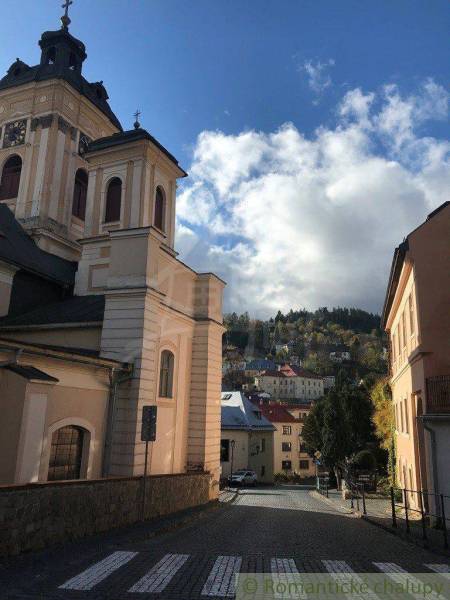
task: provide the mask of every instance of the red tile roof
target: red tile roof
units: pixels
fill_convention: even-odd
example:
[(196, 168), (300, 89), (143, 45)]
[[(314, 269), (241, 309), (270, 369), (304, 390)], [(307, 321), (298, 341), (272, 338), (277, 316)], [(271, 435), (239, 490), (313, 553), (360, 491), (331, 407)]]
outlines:
[(263, 416), (267, 419), (272, 422), (296, 422), (298, 421), (292, 414), (287, 411), (285, 407), (279, 404), (257, 404)]

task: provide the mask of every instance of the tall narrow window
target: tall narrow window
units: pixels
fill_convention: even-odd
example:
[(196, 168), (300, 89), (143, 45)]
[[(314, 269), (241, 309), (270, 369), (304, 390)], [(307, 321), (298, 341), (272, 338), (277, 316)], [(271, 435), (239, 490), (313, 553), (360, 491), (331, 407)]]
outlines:
[(162, 231), (166, 230), (164, 227), (165, 207), (165, 197), (164, 192), (159, 185), (156, 190), (155, 205), (154, 226)]
[(0, 200), (12, 199), (17, 197), (20, 183), (22, 165), (22, 161), (20, 157), (16, 155), (14, 155), (7, 160), (4, 165), (1, 177), (0, 188)]
[(410, 334), (413, 335), (415, 331), (414, 322), (414, 313), (413, 298), (413, 294), (411, 293), (409, 297), (409, 316), (410, 330)]
[(83, 220), (85, 219), (86, 205), (87, 192), (88, 184), (88, 176), (86, 172), (82, 169), (78, 169), (75, 176), (74, 192), (73, 196), (72, 213), (74, 216), (79, 218)]
[(108, 186), (106, 197), (105, 219), (105, 223), (116, 222), (120, 220), (121, 206), (122, 183), (120, 179), (116, 177), (111, 180)]
[(84, 431), (81, 427), (67, 426), (59, 429), (53, 433), (51, 445), (48, 478), (49, 481), (62, 480), (79, 479), (80, 477), (83, 445)]
[(160, 377), (159, 384), (159, 397), (165, 397), (172, 398), (173, 392), (173, 381), (174, 361), (174, 357), (173, 353), (167, 350), (164, 350), (161, 355)]

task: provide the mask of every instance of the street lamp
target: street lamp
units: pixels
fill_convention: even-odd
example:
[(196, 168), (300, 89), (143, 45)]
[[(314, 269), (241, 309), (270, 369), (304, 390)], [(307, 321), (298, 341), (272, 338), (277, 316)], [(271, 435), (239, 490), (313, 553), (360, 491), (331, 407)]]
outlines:
[(230, 442), (231, 448), (231, 468), (230, 477), (232, 477), (233, 473), (234, 454), (235, 442), (235, 441), (233, 438)]

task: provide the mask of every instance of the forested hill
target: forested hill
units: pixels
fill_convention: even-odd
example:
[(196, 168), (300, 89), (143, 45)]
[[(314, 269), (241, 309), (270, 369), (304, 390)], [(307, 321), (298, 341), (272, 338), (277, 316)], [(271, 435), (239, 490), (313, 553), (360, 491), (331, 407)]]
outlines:
[[(298, 310), (291, 310), (286, 314), (279, 312), (273, 317), (267, 320), (251, 319), (247, 313), (239, 315), (235, 313), (225, 315), (224, 322), (227, 330), (224, 336), (224, 356), (234, 351), (240, 354), (243, 358), (254, 357), (270, 357), (280, 361), (287, 360), (293, 355), (298, 357), (304, 366), (320, 374), (326, 374), (336, 370), (330, 362), (330, 353), (346, 351), (350, 352), (355, 375), (370, 371), (381, 373), (386, 372), (386, 342), (380, 327), (380, 316), (357, 308), (343, 308), (339, 307), (334, 309), (320, 308), (313, 312), (304, 309)], [(284, 344), (288, 345), (288, 349), (279, 348)]]

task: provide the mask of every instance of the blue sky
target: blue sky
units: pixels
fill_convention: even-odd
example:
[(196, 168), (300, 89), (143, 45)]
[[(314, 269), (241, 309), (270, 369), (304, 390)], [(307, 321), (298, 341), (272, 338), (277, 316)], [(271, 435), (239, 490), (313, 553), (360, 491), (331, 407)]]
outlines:
[[(244, 301), (252, 312), (266, 314), (279, 307), (347, 303), (379, 311), (393, 246), (441, 200), (448, 155), (442, 144), (449, 132), (443, 105), (450, 66), (448, 39), (450, 12), (447, 0), (345, 0), (313, 1), (177, 0), (75, 0), (71, 10), (71, 33), (86, 43), (88, 57), (83, 70), (88, 80), (104, 80), (112, 107), (126, 128), (131, 127), (136, 106), (142, 110), (141, 124), (160, 140), (193, 176), (181, 186), (179, 243), (183, 256), (198, 268), (215, 269), (228, 280), (227, 308), (240, 308)], [(376, 283), (355, 281), (353, 294), (344, 286), (326, 284), (336, 267), (327, 273), (325, 265), (340, 255), (348, 266), (347, 232), (354, 230), (350, 199), (336, 201), (335, 195), (363, 157), (371, 165), (380, 160), (386, 168), (395, 163), (407, 186), (413, 178), (417, 186), (410, 193), (411, 210), (405, 210), (403, 196), (397, 202), (400, 225), (388, 235), (383, 248), (377, 247), (363, 259), (366, 271), (375, 269)], [(5, 72), (16, 57), (35, 65), (39, 56), (38, 39), (44, 30), (58, 28), (62, 2), (43, 0), (2, 0), (2, 35), (0, 39), (0, 72)], [(316, 183), (306, 189), (303, 162), (296, 171), (292, 191), (280, 198), (282, 214), (271, 214), (268, 190), (261, 185), (294, 170), (283, 163), (285, 151), (306, 155), (338, 139), (344, 129), (359, 150), (352, 165), (329, 168), (316, 162), (307, 173), (316, 173)], [(286, 210), (299, 226), (288, 233), (295, 238), (288, 249), (271, 231), (250, 232), (242, 211), (255, 209), (252, 202), (254, 188), (261, 191), (260, 213), (268, 224), (273, 216), (277, 233), (286, 228)], [(333, 246), (312, 231), (321, 230), (325, 213), (313, 212), (322, 201), (341, 208), (327, 227), (343, 232)], [(270, 267), (275, 255), (283, 262), (294, 261), (295, 266), (276, 281)], [(383, 191), (371, 187), (362, 192), (374, 199), (369, 208), (375, 210)], [(262, 249), (259, 238), (266, 236), (282, 243)], [(217, 171), (235, 174), (232, 182), (218, 181)], [(316, 195), (319, 180), (327, 188), (326, 199)], [(275, 132), (290, 123), (279, 144)], [(208, 219), (191, 217), (200, 208), (207, 212)], [(342, 151), (352, 156), (355, 146), (344, 146)], [(258, 273), (267, 266), (267, 279), (262, 281)], [(391, 171), (379, 175), (385, 182), (393, 175)], [(370, 116), (366, 118), (361, 107), (370, 105)], [(352, 180), (358, 202), (360, 185)], [(239, 264), (238, 272), (230, 270), (230, 263)], [(248, 156), (256, 157), (242, 170)], [(304, 278), (294, 277), (301, 270)], [(303, 258), (295, 263), (296, 253)]]

